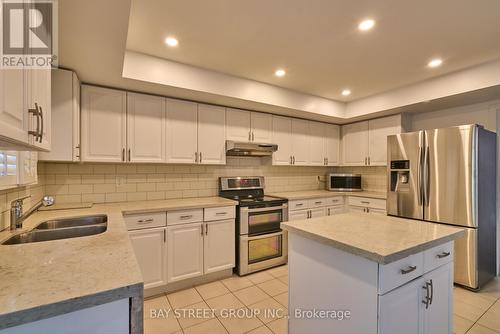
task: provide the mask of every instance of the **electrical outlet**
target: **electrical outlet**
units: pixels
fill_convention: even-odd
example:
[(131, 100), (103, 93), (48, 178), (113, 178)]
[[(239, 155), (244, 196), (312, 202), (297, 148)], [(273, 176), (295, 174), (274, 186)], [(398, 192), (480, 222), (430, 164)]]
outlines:
[(116, 186), (121, 186), (125, 184), (126, 182), (126, 177), (124, 176), (117, 176), (116, 179)]

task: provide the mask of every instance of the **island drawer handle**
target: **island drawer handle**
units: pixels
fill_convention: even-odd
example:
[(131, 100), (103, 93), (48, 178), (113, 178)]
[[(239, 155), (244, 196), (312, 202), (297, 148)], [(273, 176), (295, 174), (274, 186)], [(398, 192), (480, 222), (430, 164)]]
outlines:
[(452, 253), (450, 252), (444, 252), (442, 253), (437, 255), (437, 258), (442, 259), (440, 258), (444, 258), (450, 255)]
[(180, 219), (188, 219), (193, 217), (193, 215), (184, 215), (180, 216)]
[(142, 219), (137, 221), (137, 223), (142, 224), (153, 222), (155, 220), (152, 218), (148, 219)]
[(416, 270), (417, 266), (409, 266), (408, 269), (403, 269), (401, 270), (401, 274), (405, 275), (406, 274), (410, 273)]

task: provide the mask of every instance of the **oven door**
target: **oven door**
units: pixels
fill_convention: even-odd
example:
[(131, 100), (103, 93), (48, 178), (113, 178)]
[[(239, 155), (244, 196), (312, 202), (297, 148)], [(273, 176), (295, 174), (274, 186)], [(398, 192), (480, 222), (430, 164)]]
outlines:
[(280, 231), (280, 223), (287, 220), (287, 203), (280, 206), (258, 208), (240, 207), (240, 235), (248, 234), (249, 235), (257, 235), (272, 232)]
[(239, 240), (239, 253), (238, 274), (243, 275), (268, 268), (287, 263), (288, 255), (287, 231), (281, 231), (279, 232), (255, 236), (240, 235)]

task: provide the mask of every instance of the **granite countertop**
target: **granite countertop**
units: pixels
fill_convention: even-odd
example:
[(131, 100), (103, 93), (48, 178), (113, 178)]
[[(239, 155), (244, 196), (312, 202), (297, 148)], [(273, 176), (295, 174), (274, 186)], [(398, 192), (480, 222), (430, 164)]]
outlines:
[(359, 213), (345, 213), (331, 216), (281, 223), (282, 228), (292, 233), (296, 233), (300, 235), (382, 264), (387, 264), (452, 240), (462, 237), (465, 233), (465, 229), (446, 225), (380, 215), (370, 215)]
[[(16, 245), (0, 245), (0, 329), (38, 320), (124, 298), (138, 298), (142, 301), (143, 291), (143, 280), (134, 253), (123, 218), (123, 213), (176, 210), (198, 207), (237, 205), (237, 202), (217, 197), (177, 199), (158, 201), (117, 203), (113, 204), (96, 204), (89, 208), (47, 211), (39, 211), (24, 221), (22, 229), (13, 232), (6, 230), (0, 232), (0, 242), (15, 234), (30, 230), (43, 221), (60, 218), (104, 214), (108, 216), (108, 224), (107, 231), (101, 234), (91, 236)], [(139, 313), (142, 320), (142, 306)]]
[(271, 193), (267, 195), (289, 199), (288, 200), (310, 199), (317, 198), (338, 196), (340, 195), (361, 197), (365, 197), (381, 199), (386, 199), (387, 196), (386, 192), (363, 191), (349, 192), (336, 192), (324, 190), (312, 190), (308, 191), (303, 191), (283, 192)]

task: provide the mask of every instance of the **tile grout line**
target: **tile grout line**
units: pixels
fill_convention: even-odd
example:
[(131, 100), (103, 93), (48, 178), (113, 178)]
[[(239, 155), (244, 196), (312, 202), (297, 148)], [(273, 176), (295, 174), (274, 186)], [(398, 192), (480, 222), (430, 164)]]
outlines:
[(499, 297), (486, 309), (484, 313), (482, 313), (472, 325), (465, 333), (466, 334), (470, 332), (477, 323), (480, 326), (482, 326), (491, 330), (496, 333), (500, 333), (500, 332), (497, 331), (486, 326), (482, 325), (478, 323), (481, 318), (500, 300), (500, 297)]

